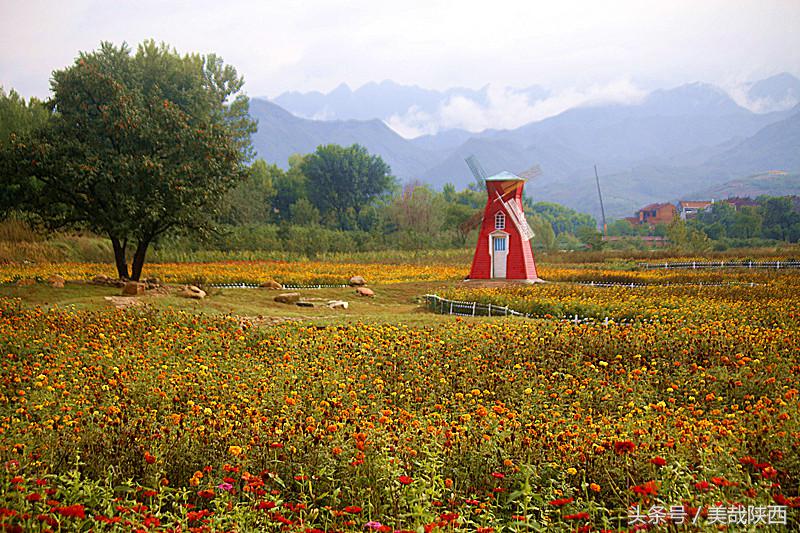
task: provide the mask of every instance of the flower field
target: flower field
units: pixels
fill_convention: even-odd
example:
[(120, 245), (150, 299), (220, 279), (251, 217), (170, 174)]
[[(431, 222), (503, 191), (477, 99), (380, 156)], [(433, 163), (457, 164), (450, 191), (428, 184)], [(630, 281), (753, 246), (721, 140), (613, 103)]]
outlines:
[[(575, 276), (573, 269), (551, 270), (552, 278), (576, 279), (583, 283), (559, 282), (538, 285), (534, 287), (519, 285), (504, 287), (454, 287), (439, 295), (446, 299), (506, 306), (520, 312), (543, 318), (567, 318), (575, 315), (601, 320), (607, 317), (616, 321), (631, 320), (655, 320), (671, 322), (691, 322), (702, 323), (711, 319), (732, 324), (774, 326), (797, 330), (800, 323), (800, 273), (777, 274), (764, 272), (745, 274), (734, 272), (688, 272), (672, 271), (620, 272), (593, 270), (583, 276)], [(607, 286), (594, 286), (586, 284), (590, 278), (601, 283), (619, 283)]]
[[(800, 275), (767, 272), (623, 272), (649, 287), (589, 287), (567, 283), (507, 288), (452, 288), (449, 296), (543, 309), (548, 305), (632, 317), (631, 324), (576, 324), (548, 319), (456, 318), (431, 326), (367, 323), (326, 326), (292, 323), (243, 330), (238, 319), (165, 310), (77, 311), (69, 308), (33, 309), (11, 299), (0, 299), (0, 528), (9, 531), (471, 531), (492, 532), (666, 529), (683, 517), (690, 530), (716, 530), (720, 524), (758, 524), (775, 531), (800, 528), (800, 402), (800, 337), (798, 333)], [(371, 274), (387, 282), (426, 273), (383, 267)], [(544, 269), (541, 275), (566, 281), (582, 268)], [(227, 280), (243, 271), (212, 263), (207, 269)], [(181, 276), (179, 265), (150, 275)], [(605, 280), (619, 273), (597, 269), (594, 276)], [(457, 278), (456, 273), (433, 273), (429, 279)], [(304, 264), (310, 276), (326, 270)], [(19, 276), (46, 276), (29, 270)]]
[[(448, 280), (462, 279), (466, 274), (465, 267), (442, 264), (401, 264), (391, 265), (375, 263), (302, 262), (264, 261), (227, 261), (203, 263), (147, 263), (142, 277), (156, 277), (167, 283), (221, 284), (234, 283), (250, 283), (257, 284), (271, 280), (284, 284), (345, 284), (352, 275), (361, 275), (373, 283), (386, 284), (411, 281)], [(0, 265), (0, 283), (10, 283), (23, 278), (44, 279), (56, 274), (70, 280), (88, 280), (97, 275), (116, 277), (115, 265), (98, 263), (38, 263), (34, 264), (14, 264)]]

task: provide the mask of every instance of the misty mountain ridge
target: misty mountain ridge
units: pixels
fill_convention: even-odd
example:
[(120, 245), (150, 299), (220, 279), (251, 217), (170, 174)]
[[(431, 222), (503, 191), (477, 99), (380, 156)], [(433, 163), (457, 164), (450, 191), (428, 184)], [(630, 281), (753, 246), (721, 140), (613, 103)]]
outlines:
[(800, 102), (800, 80), (788, 73), (781, 73), (771, 77), (751, 83), (747, 91), (748, 100), (760, 111), (779, 111), (786, 110), (799, 104)]
[[(544, 172), (526, 187), (526, 192), (536, 200), (555, 201), (600, 218), (592, 165), (598, 164), (608, 218), (626, 216), (647, 203), (681, 198), (686, 192), (706, 190), (766, 170), (800, 171), (800, 105), (785, 111), (757, 114), (736, 103), (725, 91), (708, 84), (697, 83), (653, 92), (633, 103), (597, 103), (580, 105), (548, 118), (505, 130), (487, 130), (476, 134), (457, 128), (411, 139), (402, 138), (381, 120), (313, 120), (296, 116), (271, 101), (251, 99), (251, 114), (260, 121), (258, 132), (253, 139), (258, 155), (285, 168), (290, 154), (313, 152), (319, 144), (360, 144), (384, 158), (400, 181), (421, 180), (438, 188), (447, 182), (461, 188), (474, 181), (463, 159), (474, 153), (489, 174), (505, 170), (519, 172), (538, 163)], [(786, 193), (797, 193), (794, 180), (772, 180), (769, 187), (786, 188)], [(383, 90), (384, 82), (361, 92), (342, 89), (338, 92), (350, 99), (357, 93), (364, 95)], [(391, 90), (404, 87), (389, 83)]]
[[(272, 101), (297, 116), (317, 120), (364, 120), (376, 118), (389, 122), (393, 117), (401, 117), (411, 112), (421, 112), (435, 120), (440, 110), (455, 98), (461, 98), (480, 109), (490, 109), (493, 104), (490, 100), (490, 85), (485, 85), (479, 89), (457, 87), (439, 91), (385, 80), (381, 82), (370, 82), (354, 90), (344, 83), (327, 93), (316, 91), (306, 92), (290, 91), (277, 96)], [(668, 89), (659, 89), (645, 95), (644, 105), (660, 109), (672, 107), (671, 113), (703, 111), (713, 107), (735, 113), (736, 101), (746, 104), (750, 111), (760, 112), (785, 111), (800, 102), (800, 80), (788, 73), (781, 73), (759, 81), (747, 83), (737, 88), (735, 102), (726, 91), (707, 83), (691, 83)], [(615, 98), (611, 94), (599, 95), (586, 94), (581, 101), (573, 102), (562, 109), (555, 105), (564, 92), (556, 93), (538, 85), (524, 88), (504, 88), (511, 94), (522, 96), (529, 106), (545, 103), (551, 117), (566, 109), (586, 105), (604, 105), (613, 100), (630, 103), (635, 99), (629, 95)], [(442, 124), (436, 129), (453, 129), (450, 125)]]

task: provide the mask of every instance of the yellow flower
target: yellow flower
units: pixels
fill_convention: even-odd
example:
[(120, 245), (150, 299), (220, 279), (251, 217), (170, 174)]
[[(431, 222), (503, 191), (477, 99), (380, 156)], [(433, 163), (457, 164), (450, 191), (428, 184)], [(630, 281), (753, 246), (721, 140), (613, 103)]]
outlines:
[(577, 470), (573, 467), (571, 467), (567, 469), (567, 473), (570, 475), (574, 475), (577, 474)]
[(232, 455), (236, 457), (237, 457), (242, 454), (243, 449), (239, 446), (233, 445), (229, 447), (228, 452)]

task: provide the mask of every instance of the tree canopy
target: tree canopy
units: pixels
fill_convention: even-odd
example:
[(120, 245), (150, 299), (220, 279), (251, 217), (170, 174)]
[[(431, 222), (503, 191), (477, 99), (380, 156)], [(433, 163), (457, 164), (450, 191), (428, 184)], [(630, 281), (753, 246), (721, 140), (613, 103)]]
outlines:
[(370, 155), (364, 147), (357, 145), (346, 147), (335, 145), (319, 146), (316, 151), (305, 158), (301, 165), (301, 170), (305, 177), (308, 197), (312, 204), (319, 210), (323, 220), (334, 222), (342, 229), (352, 229), (356, 227), (360, 211), (376, 198), (391, 191), (396, 184), (389, 167), (380, 156)]
[[(80, 54), (73, 65), (53, 73), (47, 125), (12, 137), (6, 148), (4, 174), (13, 178), (28, 193), (17, 197), (18, 206), (36, 212), (47, 227), (79, 226), (110, 237), (120, 277), (139, 279), (148, 246), (169, 230), (206, 229), (211, 224), (224, 194), (247, 176), (246, 162), (251, 158), (250, 135), (256, 128), (248, 116), (248, 99), (239, 93), (244, 83), (233, 68), (214, 55), (181, 55), (166, 45), (148, 41), (140, 45), (134, 55), (129, 47), (103, 43), (97, 51)], [(135, 246), (131, 272), (127, 269), (126, 250), (130, 244)]]

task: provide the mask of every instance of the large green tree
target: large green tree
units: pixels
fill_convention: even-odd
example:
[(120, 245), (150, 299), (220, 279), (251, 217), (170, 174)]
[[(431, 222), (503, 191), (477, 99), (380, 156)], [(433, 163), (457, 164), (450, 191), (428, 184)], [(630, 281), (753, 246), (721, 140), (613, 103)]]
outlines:
[(308, 198), (319, 210), (324, 220), (343, 229), (355, 229), (360, 211), (378, 197), (391, 191), (396, 184), (389, 167), (380, 156), (370, 155), (366, 149), (359, 145), (344, 147), (336, 145), (319, 146), (314, 153), (307, 156), (302, 162), (301, 169), (307, 180), (306, 187)]
[[(211, 225), (225, 193), (247, 176), (246, 162), (251, 158), (250, 134), (256, 129), (248, 114), (248, 99), (240, 93), (244, 80), (216, 55), (180, 55), (169, 46), (149, 41), (140, 45), (135, 53), (126, 45), (103, 43), (97, 51), (81, 53), (72, 66), (52, 73), (50, 106), (51, 114), (47, 126), (12, 138), (3, 157), (6, 173), (22, 184), (25, 193), (17, 198), (24, 208), (36, 212), (47, 227), (79, 226), (110, 237), (119, 277), (139, 280), (149, 245), (168, 232), (176, 230), (205, 230)], [(126, 256), (131, 247), (133, 254), (130, 273)]]

